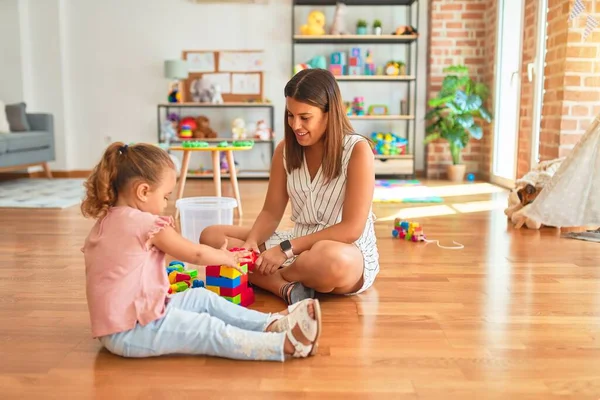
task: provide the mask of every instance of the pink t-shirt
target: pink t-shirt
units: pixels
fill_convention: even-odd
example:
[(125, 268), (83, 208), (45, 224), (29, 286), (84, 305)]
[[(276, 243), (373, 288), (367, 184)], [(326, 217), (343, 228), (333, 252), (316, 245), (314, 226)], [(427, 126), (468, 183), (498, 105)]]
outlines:
[(133, 329), (138, 321), (143, 326), (163, 316), (169, 283), (165, 270), (165, 254), (157, 248), (148, 243), (151, 237), (167, 226), (173, 226), (173, 218), (158, 216), (129, 207), (112, 207), (104, 218), (98, 220), (86, 239), (82, 250), (84, 254), (86, 269), (86, 292), (93, 338)]

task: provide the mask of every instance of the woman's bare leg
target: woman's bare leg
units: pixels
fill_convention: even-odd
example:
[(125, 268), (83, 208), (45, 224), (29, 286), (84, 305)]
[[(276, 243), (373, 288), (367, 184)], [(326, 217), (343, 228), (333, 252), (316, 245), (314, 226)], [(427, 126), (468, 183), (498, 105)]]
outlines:
[(270, 275), (251, 274), (249, 278), (252, 283), (280, 297), (284, 294), (281, 289), (290, 282), (299, 282), (306, 286), (322, 293), (345, 294), (357, 291), (363, 285), (363, 259), (362, 254), (356, 246), (334, 241), (322, 241), (315, 244), (312, 249), (304, 252), (288, 267), (281, 269)]

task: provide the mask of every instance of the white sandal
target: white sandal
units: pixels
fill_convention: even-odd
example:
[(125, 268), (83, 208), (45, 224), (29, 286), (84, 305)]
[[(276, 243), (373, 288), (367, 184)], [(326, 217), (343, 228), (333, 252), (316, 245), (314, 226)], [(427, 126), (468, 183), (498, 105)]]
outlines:
[[(286, 332), (286, 336), (295, 349), (293, 357), (303, 357), (312, 356), (317, 353), (318, 346), (318, 342), (321, 332), (321, 313), (320, 304), (317, 299), (306, 299), (288, 307), (289, 314), (282, 317), (275, 321), (271, 327), (271, 332)], [(297, 326), (299, 326), (303, 336), (312, 343), (307, 345), (297, 340), (293, 334), (293, 329)], [(309, 316), (308, 309), (308, 305), (313, 303), (314, 315), (314, 319)]]

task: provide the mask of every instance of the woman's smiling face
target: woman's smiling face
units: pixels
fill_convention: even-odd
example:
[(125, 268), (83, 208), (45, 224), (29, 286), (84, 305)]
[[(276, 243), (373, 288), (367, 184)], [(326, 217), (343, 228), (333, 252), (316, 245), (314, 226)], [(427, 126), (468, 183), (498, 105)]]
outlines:
[(319, 108), (296, 100), (290, 97), (286, 97), (287, 122), (292, 129), (298, 142), (302, 146), (310, 146), (320, 141), (323, 137), (327, 127), (328, 115)]

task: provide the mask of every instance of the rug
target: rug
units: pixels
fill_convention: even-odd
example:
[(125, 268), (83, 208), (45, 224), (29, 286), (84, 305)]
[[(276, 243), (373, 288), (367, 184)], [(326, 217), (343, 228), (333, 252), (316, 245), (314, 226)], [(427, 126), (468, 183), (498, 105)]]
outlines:
[(423, 186), (419, 180), (375, 180), (374, 202), (385, 203), (439, 203), (444, 202), (442, 198), (434, 194), (433, 190), (427, 186)]
[(85, 191), (83, 185), (84, 179), (45, 179), (25, 178), (0, 182), (0, 207), (5, 208), (46, 208), (63, 209), (79, 204), (84, 195)]

